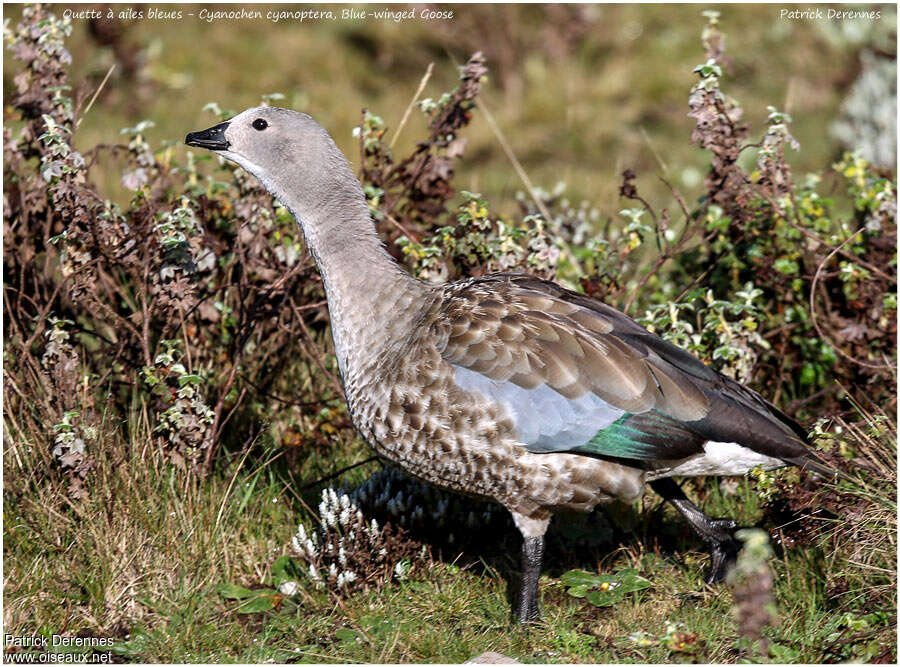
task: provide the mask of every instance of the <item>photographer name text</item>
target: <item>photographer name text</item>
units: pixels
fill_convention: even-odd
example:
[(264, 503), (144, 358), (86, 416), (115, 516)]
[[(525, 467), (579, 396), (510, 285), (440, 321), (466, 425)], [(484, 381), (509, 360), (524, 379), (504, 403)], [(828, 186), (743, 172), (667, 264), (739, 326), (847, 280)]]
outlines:
[(49, 636), (43, 635), (20, 635), (4, 634), (4, 647), (44, 649), (62, 647), (82, 647), (86, 648), (109, 647), (113, 645), (115, 639), (106, 637), (88, 637), (68, 636), (53, 634)]
[(881, 20), (881, 10), (852, 10), (832, 8), (817, 8), (795, 9), (780, 8), (779, 15), (779, 19), (796, 20), (827, 20), (834, 21), (863, 19), (864, 20)]

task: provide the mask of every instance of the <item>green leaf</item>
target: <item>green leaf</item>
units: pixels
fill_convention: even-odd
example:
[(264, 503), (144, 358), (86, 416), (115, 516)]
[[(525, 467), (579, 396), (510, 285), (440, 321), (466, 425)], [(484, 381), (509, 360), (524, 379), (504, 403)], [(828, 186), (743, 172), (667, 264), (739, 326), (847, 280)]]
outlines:
[(581, 570), (573, 570), (565, 573), (561, 579), (565, 585), (570, 586), (568, 593), (571, 597), (584, 598), (594, 606), (610, 606), (619, 602), (630, 593), (650, 587), (652, 583), (639, 575), (636, 570), (628, 568), (612, 574), (595, 574)]
[(636, 569), (622, 569), (616, 576), (617, 576), (624, 586), (627, 586), (631, 590), (638, 590), (650, 587), (652, 584), (646, 579), (640, 576)]
[(284, 555), (275, 560), (272, 566), (271, 573), (271, 578), (275, 586), (277, 586), (285, 581), (295, 580), (301, 577), (303, 573), (295, 561), (290, 556)]
[(616, 591), (606, 591), (594, 590), (585, 598), (592, 604), (599, 607), (608, 606), (612, 606), (621, 600), (623, 596)]
[(599, 575), (582, 570), (570, 570), (562, 575), (561, 580), (562, 583), (567, 586), (592, 586), (598, 583), (598, 576)]
[(335, 637), (343, 642), (352, 643), (359, 641), (361, 637), (358, 632), (350, 628), (341, 628), (335, 631)]
[(799, 270), (799, 266), (797, 262), (787, 258), (780, 258), (774, 261), (773, 266), (775, 270), (781, 273), (790, 275), (797, 274)]
[(178, 383), (180, 387), (182, 387), (188, 384), (201, 385), (203, 382), (203, 378), (196, 374), (183, 374), (178, 379)]
[(244, 599), (254, 595), (254, 591), (234, 584), (222, 583), (216, 588), (216, 592), (220, 595), (228, 599)]
[(815, 367), (811, 364), (807, 363), (802, 368), (799, 380), (801, 385), (810, 385), (815, 382), (817, 375)]
[(250, 598), (245, 602), (241, 603), (237, 608), (236, 611), (243, 614), (256, 613), (272, 610), (280, 604), (283, 597), (280, 593), (271, 589), (262, 589), (257, 591), (253, 591), (254, 597)]
[(583, 598), (586, 596), (587, 592), (590, 587), (586, 585), (577, 585), (569, 588), (568, 593), (570, 596), (578, 598)]

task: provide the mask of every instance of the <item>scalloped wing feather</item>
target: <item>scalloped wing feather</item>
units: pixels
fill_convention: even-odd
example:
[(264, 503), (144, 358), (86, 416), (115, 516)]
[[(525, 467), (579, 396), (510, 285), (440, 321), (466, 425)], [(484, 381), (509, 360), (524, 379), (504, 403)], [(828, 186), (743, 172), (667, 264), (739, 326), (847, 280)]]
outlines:
[(456, 367), (456, 382), (463, 390), (476, 391), (504, 404), (514, 416), (522, 441), (531, 451), (571, 451), (636, 459), (675, 458), (700, 452), (706, 440), (743, 442), (771, 456), (800, 456), (805, 451), (800, 428), (752, 391), (720, 375), (683, 350), (651, 334), (627, 316), (601, 302), (524, 274), (497, 274), (447, 286), (434, 325), (442, 356)]
[[(615, 321), (606, 313), (585, 306), (600, 304), (589, 299), (564, 300), (562, 288), (530, 278), (502, 274), (450, 286), (444, 300), (441, 320), (450, 324), (441, 356), (455, 365), (478, 372), (495, 381), (510, 382), (524, 389), (534, 389), (545, 385), (569, 399), (576, 399), (591, 393), (614, 407), (629, 412), (642, 412), (656, 408), (680, 420), (692, 421), (702, 418), (708, 410), (708, 401), (704, 393), (691, 382), (684, 382), (684, 374), (650, 354), (645, 346), (632, 344), (617, 335)], [(631, 331), (647, 333), (635, 324)], [(546, 287), (559, 293), (538, 291)]]

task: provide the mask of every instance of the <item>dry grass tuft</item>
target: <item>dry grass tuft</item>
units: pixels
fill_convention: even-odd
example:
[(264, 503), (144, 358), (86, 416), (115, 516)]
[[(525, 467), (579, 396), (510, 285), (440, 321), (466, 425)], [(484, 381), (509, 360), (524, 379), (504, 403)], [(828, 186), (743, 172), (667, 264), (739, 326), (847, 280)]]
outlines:
[[(268, 489), (258, 497), (245, 496), (223, 475), (203, 479), (164, 463), (163, 453), (153, 445), (146, 409), (139, 410), (125, 442), (114, 425), (106, 423), (95, 452), (96, 466), (88, 495), (79, 501), (69, 498), (63, 478), (54, 474), (37, 475), (34, 471), (43, 469), (41, 452), (48, 451), (48, 443), (22, 438), (25, 429), (10, 412), (5, 415), (5, 594), (4, 623), (10, 633), (48, 626), (58, 632), (88, 627), (97, 632), (119, 637), (136, 624), (156, 624), (186, 600), (202, 594), (223, 580), (255, 583), (265, 578), (268, 564), (284, 549), (292, 514), (277, 489)], [(254, 531), (252, 526), (266, 526), (265, 530)]]

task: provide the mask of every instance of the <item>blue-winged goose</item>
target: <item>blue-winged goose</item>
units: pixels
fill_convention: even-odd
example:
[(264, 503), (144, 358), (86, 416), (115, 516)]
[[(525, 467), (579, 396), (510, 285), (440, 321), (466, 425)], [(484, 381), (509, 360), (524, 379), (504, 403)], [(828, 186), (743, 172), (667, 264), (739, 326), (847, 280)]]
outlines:
[(327, 132), (308, 115), (277, 107), (250, 108), (227, 122), (187, 135), (186, 144), (211, 150), (251, 172), (297, 219), (324, 281), (336, 354), (353, 423), (377, 453), (414, 475), (442, 487), (490, 498), (509, 509), (523, 537), (523, 581), (517, 614), (522, 623), (538, 618), (538, 585), (545, 533), (552, 513), (561, 508), (590, 511), (600, 502), (639, 499), (647, 484), (676, 506), (712, 551), (709, 581), (720, 580), (738, 548), (732, 536), (734, 521), (710, 518), (686, 498), (672, 477), (706, 475), (742, 475), (757, 465), (767, 469), (793, 464), (815, 467), (801, 427), (756, 393), (706, 366), (687, 352), (646, 331), (632, 319), (600, 301), (525, 274), (497, 274), (436, 286), (412, 278), (390, 257), (377, 236), (360, 183)]

